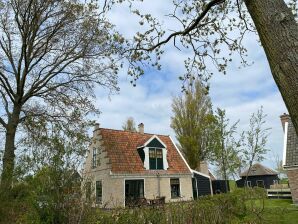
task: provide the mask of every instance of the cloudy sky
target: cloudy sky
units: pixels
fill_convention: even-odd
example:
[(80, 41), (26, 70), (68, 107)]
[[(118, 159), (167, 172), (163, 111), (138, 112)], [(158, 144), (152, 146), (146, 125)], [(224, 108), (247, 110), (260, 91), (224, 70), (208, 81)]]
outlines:
[[(273, 168), (275, 166), (273, 155), (278, 154), (282, 159), (283, 133), (279, 117), (282, 113), (287, 112), (284, 103), (271, 75), (270, 69), (263, 50), (254, 34), (250, 34), (246, 38), (244, 43), (248, 50), (248, 61), (253, 62), (252, 65), (244, 68), (239, 68), (240, 63), (236, 55), (226, 74), (215, 74), (210, 81), (211, 88), (210, 93), (214, 109), (218, 107), (226, 110), (228, 118), (233, 122), (240, 120), (239, 127), (239, 132), (247, 128), (250, 115), (262, 106), (267, 116), (267, 122), (266, 126), (272, 128), (268, 143), (268, 148), (272, 151), (267, 154), (264, 164)], [(181, 94), (181, 87), (182, 83), (178, 80), (178, 76), (184, 73), (184, 55), (173, 47), (172, 45), (168, 45), (165, 49), (165, 53), (162, 59), (162, 71), (151, 70), (147, 70), (144, 76), (139, 79), (136, 88), (132, 86), (125, 70), (121, 71), (119, 79), (120, 92), (116, 95), (108, 96), (108, 92), (98, 88), (97, 95), (97, 105), (102, 112), (98, 120), (102, 127), (116, 129), (122, 129), (123, 122), (129, 117), (133, 117), (138, 125), (142, 121), (145, 125), (145, 132), (152, 133), (175, 135), (173, 131), (170, 127), (170, 119), (172, 115), (171, 106), (172, 96)], [(117, 27), (117, 29), (127, 37), (131, 37), (134, 32), (139, 29), (137, 20), (129, 12), (127, 7), (122, 6), (114, 9), (110, 15), (110, 19)], [(161, 20), (165, 20), (164, 22), (168, 27), (175, 28), (175, 24), (167, 21), (164, 16), (169, 13), (171, 9), (169, 7), (170, 1), (166, 0), (160, 1), (145, 1), (140, 8), (152, 13)]]

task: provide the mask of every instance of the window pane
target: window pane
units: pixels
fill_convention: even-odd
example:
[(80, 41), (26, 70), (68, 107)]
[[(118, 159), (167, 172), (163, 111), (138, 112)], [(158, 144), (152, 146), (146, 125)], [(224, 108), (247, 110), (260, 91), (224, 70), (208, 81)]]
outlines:
[(170, 179), (171, 195), (172, 198), (175, 198), (180, 197), (180, 186), (179, 179)]
[(164, 159), (160, 158), (155, 159), (157, 160), (157, 169), (163, 169), (163, 160)]
[(102, 182), (100, 181), (96, 181), (96, 203), (101, 203), (102, 201)]
[(156, 158), (149, 158), (149, 168), (152, 169), (156, 169), (157, 168), (156, 163)]
[(149, 158), (156, 158), (155, 151), (155, 149), (154, 148), (150, 148), (149, 151)]
[(97, 160), (96, 162), (97, 155), (97, 151), (96, 148), (93, 148), (92, 161), (92, 168), (96, 168), (97, 164), (96, 165)]
[(162, 158), (162, 149), (156, 149), (156, 158)]

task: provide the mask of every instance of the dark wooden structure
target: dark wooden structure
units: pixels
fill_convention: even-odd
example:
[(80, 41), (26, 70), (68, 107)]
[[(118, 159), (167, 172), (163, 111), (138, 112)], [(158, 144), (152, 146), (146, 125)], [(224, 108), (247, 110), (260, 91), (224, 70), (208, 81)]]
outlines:
[[(279, 180), (277, 172), (269, 168), (264, 166), (259, 163), (255, 163), (251, 168), (250, 171), (247, 170), (240, 174), (241, 179), (237, 180), (236, 183), (238, 187), (245, 187), (243, 186), (252, 187), (260, 187), (268, 189), (270, 188), (270, 185), (278, 184)], [(247, 175), (247, 179), (246, 181), (246, 177)]]
[(208, 195), (212, 194), (212, 187), (210, 177), (207, 175), (194, 170), (192, 170), (193, 176), (192, 181), (193, 191), (193, 195), (194, 199), (196, 199), (201, 196)]
[(230, 191), (229, 182), (229, 180), (212, 180), (212, 184), (213, 194), (215, 194), (226, 193)]

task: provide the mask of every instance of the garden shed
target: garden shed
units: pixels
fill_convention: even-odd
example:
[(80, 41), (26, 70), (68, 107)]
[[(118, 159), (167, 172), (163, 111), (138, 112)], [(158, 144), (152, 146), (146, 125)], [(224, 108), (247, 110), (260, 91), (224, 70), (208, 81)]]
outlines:
[[(236, 183), (238, 187), (245, 187), (243, 186), (252, 187), (262, 187), (268, 189), (270, 188), (270, 185), (278, 184), (279, 180), (277, 172), (269, 168), (264, 166), (259, 163), (257, 163), (251, 166), (250, 172), (248, 169), (242, 173), (240, 175), (241, 179), (237, 180)], [(247, 175), (247, 179), (246, 181), (246, 177)]]

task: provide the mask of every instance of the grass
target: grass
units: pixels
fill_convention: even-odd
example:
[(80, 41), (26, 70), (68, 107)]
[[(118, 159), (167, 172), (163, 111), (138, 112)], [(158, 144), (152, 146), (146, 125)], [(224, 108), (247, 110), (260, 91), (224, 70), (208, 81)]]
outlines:
[[(296, 206), (292, 204), (292, 200), (288, 199), (265, 199), (264, 204), (264, 209), (265, 219), (266, 223), (287, 224), (297, 224), (298, 222), (298, 206)], [(262, 201), (257, 201), (255, 202), (256, 206), (263, 206), (261, 202)]]

